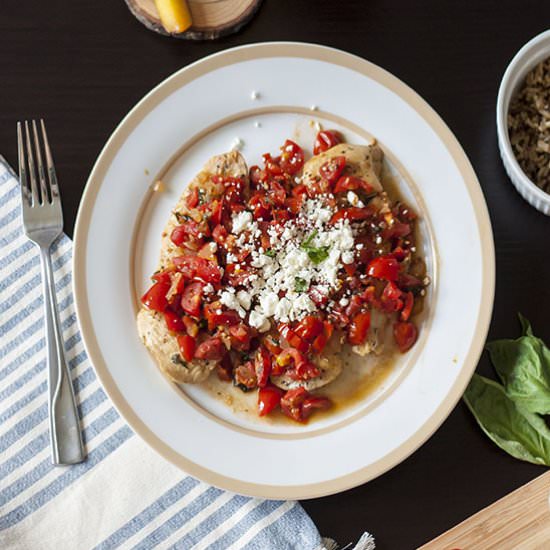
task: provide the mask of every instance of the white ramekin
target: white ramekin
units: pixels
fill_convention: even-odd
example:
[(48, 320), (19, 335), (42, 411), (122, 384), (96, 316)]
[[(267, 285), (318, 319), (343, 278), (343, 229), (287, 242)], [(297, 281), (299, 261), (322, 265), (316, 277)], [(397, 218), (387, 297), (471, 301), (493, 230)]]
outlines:
[(501, 157), (506, 171), (513, 184), (525, 200), (540, 211), (550, 216), (550, 195), (535, 185), (522, 170), (518, 163), (512, 150), (508, 132), (507, 115), (511, 99), (523, 82), (526, 75), (531, 69), (550, 55), (550, 29), (538, 35), (525, 44), (514, 57), (508, 66), (501, 82), (498, 94), (496, 115), (498, 143)]

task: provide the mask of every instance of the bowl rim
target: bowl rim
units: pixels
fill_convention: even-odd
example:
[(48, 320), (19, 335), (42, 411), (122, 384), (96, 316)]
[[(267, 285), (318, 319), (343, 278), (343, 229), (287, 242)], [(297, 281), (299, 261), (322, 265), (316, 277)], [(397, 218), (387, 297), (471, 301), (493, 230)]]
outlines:
[(516, 80), (522, 79), (531, 68), (530, 63), (535, 49), (541, 44), (547, 43), (549, 57), (550, 55), (550, 29), (535, 36), (522, 46), (509, 63), (504, 73), (498, 90), (496, 111), (497, 135), (502, 155), (506, 157), (505, 161), (509, 163), (508, 167), (518, 181), (511, 181), (516, 185), (520, 183), (536, 195), (538, 199), (550, 206), (550, 195), (535, 184), (525, 173), (521, 167), (512, 149), (508, 131), (507, 118), (511, 96), (510, 96), (505, 106), (505, 96), (513, 84), (512, 75), (515, 69), (522, 67)]

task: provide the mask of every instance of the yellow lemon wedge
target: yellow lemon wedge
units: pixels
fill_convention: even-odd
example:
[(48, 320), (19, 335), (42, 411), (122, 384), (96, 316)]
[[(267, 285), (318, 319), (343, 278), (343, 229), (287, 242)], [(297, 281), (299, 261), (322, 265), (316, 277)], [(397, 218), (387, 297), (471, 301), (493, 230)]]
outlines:
[(191, 14), (185, 0), (155, 0), (155, 2), (160, 18), (162, 24), (166, 31), (172, 34), (181, 33), (188, 29), (192, 24)]

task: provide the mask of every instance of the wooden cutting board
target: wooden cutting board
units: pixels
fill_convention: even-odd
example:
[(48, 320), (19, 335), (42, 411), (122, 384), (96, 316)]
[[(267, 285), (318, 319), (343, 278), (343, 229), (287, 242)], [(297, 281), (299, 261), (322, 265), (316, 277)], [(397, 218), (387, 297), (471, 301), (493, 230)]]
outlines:
[[(211, 40), (237, 31), (252, 18), (261, 4), (261, 0), (187, 0), (188, 5), (192, 16), (193, 24), (191, 28), (185, 32), (171, 35), (177, 38), (196, 40)], [(161, 23), (154, 0), (126, 0), (129, 9), (136, 18), (149, 29), (161, 34), (168, 35)]]
[(522, 550), (550, 550), (550, 473), (549, 471), (477, 513), (425, 545), (421, 546), (419, 550)]

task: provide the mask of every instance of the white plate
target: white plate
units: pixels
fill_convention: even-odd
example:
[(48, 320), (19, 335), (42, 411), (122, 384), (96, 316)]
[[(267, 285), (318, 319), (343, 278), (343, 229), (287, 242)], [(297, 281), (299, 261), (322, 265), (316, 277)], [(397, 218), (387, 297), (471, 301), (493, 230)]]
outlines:
[[(433, 110), (407, 86), (377, 66), (346, 53), (320, 46), (292, 43), (271, 43), (239, 47), (207, 58), (176, 73), (150, 92), (124, 119), (105, 146), (90, 176), (79, 212), (75, 233), (74, 276), (76, 306), (86, 349), (112, 401), (134, 430), (161, 454), (188, 473), (217, 486), (240, 493), (271, 498), (308, 498), (341, 491), (369, 480), (391, 468), (420, 446), (446, 418), (463, 392), (481, 354), (491, 315), (494, 291), (494, 252), (490, 222), (475, 174), (456, 139)], [(161, 229), (184, 186), (211, 155), (227, 151), (236, 137), (244, 141), (243, 153), (252, 165), (264, 151), (275, 151), (288, 136), (310, 150), (313, 133), (311, 119), (342, 130), (349, 142), (363, 142), (373, 135), (379, 140), (403, 193), (422, 215), (421, 230), (432, 283), (419, 343), (399, 363), (376, 393), (347, 409), (306, 426), (264, 424), (235, 415), (200, 388), (180, 389), (163, 378), (137, 337), (135, 326), (136, 299), (145, 289), (158, 260)], [(165, 193), (152, 193), (152, 185), (160, 176), (168, 187)]]

